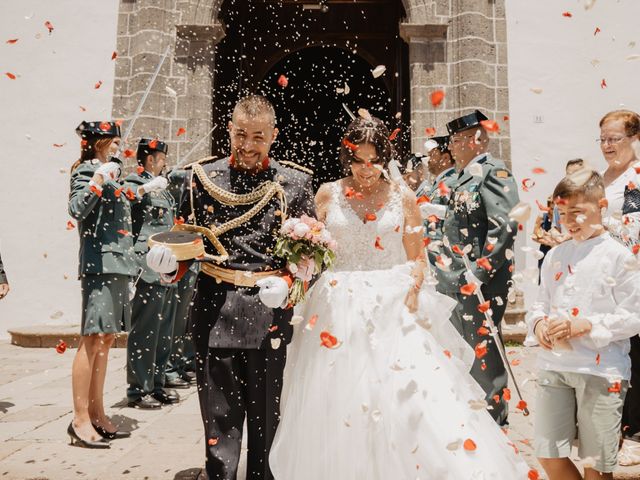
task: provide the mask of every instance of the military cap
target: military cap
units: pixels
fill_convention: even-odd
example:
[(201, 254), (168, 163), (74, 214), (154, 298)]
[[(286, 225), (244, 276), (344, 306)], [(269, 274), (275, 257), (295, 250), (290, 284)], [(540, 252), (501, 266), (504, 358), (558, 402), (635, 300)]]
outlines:
[(142, 138), (139, 142), (137, 149), (137, 160), (140, 162), (145, 160), (147, 156), (155, 152), (160, 152), (166, 155), (168, 152), (168, 146), (165, 142), (155, 139)]
[(120, 137), (121, 133), (120, 126), (115, 122), (102, 121), (88, 122), (84, 121), (76, 128), (76, 132), (81, 138), (85, 139), (91, 137), (97, 137), (101, 136), (108, 137)]
[(468, 114), (455, 119), (447, 124), (447, 129), (450, 135), (475, 127), (481, 124), (481, 122), (489, 119), (483, 113), (478, 110)]

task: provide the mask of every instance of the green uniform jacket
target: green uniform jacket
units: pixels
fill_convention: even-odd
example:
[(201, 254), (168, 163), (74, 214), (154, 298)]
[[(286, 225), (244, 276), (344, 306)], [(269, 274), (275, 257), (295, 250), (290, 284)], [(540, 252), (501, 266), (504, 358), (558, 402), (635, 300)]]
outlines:
[[(158, 192), (147, 193), (140, 197), (136, 196), (136, 200), (132, 201), (131, 212), (132, 217), (134, 250), (136, 255), (136, 266), (142, 270), (141, 279), (147, 283), (168, 286), (175, 288), (177, 284), (169, 285), (161, 282), (159, 274), (148, 267), (146, 261), (146, 255), (149, 249), (147, 241), (151, 235), (169, 231), (174, 225), (175, 202), (168, 190)], [(125, 185), (137, 194), (138, 188), (154, 178), (150, 173), (145, 171), (140, 174), (131, 174), (125, 180)]]
[[(518, 224), (509, 218), (509, 212), (519, 201), (517, 185), (512, 175), (503, 162), (486, 154), (476, 161), (482, 168), (482, 176), (472, 176), (467, 165), (459, 177), (454, 174), (451, 181), (447, 182), (451, 189), (448, 207), (442, 230), (450, 245), (441, 247), (442, 259), (452, 259), (447, 272), (438, 266), (435, 270), (439, 283), (438, 290), (448, 293), (458, 293), (461, 286), (467, 283), (464, 277), (465, 269), (462, 257), (450, 249), (456, 245), (462, 248), (468, 245), (472, 246), (469, 256), (474, 274), (484, 285), (483, 290), (489, 293), (507, 293), (512, 274), (512, 255), (507, 261), (507, 250), (513, 250)], [(487, 270), (477, 265), (476, 260), (483, 257), (489, 261), (491, 269)]]
[(134, 259), (130, 203), (121, 183), (111, 180), (104, 182), (101, 196), (91, 191), (89, 183), (100, 163), (97, 159), (81, 163), (71, 174), (68, 213), (78, 221), (78, 230), (80, 237), (79, 262), (79, 276), (86, 274), (118, 274), (134, 276), (137, 269)]

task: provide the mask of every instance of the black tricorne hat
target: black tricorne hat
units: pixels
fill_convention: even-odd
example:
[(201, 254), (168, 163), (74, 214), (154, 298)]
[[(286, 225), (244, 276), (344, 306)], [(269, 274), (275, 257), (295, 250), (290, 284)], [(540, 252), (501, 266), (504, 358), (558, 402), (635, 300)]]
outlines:
[(92, 137), (121, 137), (121, 132), (120, 127), (116, 122), (104, 121), (87, 122), (83, 121), (76, 129), (76, 133), (82, 138), (84, 139)]
[(481, 122), (489, 119), (481, 111), (477, 110), (469, 114), (460, 117), (455, 119), (447, 124), (447, 129), (450, 135), (475, 127), (481, 124)]
[(158, 139), (154, 139), (142, 138), (139, 142), (137, 149), (137, 158), (139, 162), (144, 161), (147, 156), (155, 152), (161, 152), (166, 155), (168, 152), (168, 145), (164, 142)]

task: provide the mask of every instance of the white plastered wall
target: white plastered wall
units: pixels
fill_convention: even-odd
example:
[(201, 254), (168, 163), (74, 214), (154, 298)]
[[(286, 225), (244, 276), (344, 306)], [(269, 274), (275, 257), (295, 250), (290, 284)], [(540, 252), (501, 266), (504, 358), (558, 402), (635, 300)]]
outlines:
[[(0, 249), (10, 282), (11, 292), (0, 304), (0, 339), (7, 336), (7, 329), (15, 326), (48, 323), (80, 323), (80, 289), (77, 275), (78, 231), (67, 231), (67, 200), (69, 188), (69, 168), (79, 155), (79, 140), (74, 131), (82, 119), (93, 120), (109, 118), (111, 111), (114, 73), (114, 62), (110, 59), (115, 48), (118, 7), (118, 0), (31, 0), (9, 1), (1, 1), (0, 30), (0, 142), (3, 151), (0, 157)], [(55, 28), (50, 35), (44, 24), (48, 20)], [(11, 81), (4, 72), (14, 73), (18, 78)], [(7, 40), (16, 38), (18, 43), (6, 44)], [(100, 80), (102, 84), (98, 90), (93, 87)]]

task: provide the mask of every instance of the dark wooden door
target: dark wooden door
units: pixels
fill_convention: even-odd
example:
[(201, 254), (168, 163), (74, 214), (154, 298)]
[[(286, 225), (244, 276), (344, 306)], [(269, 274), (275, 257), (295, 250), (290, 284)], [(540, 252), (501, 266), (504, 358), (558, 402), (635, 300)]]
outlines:
[[(341, 175), (337, 162), (336, 150), (349, 119), (342, 108), (343, 101), (354, 111), (362, 107), (383, 119), (391, 130), (400, 126), (403, 132), (395, 143), (400, 155), (405, 153), (410, 145), (408, 47), (399, 37), (399, 25), (405, 14), (401, 0), (330, 0), (325, 2), (288, 0), (226, 0), (221, 8), (220, 17), (225, 26), (226, 38), (216, 46), (215, 67), (214, 122), (225, 127), (236, 99), (248, 93), (262, 93), (275, 103), (282, 134), (273, 149), (274, 157), (288, 159), (317, 170), (317, 182), (335, 179)], [(218, 128), (213, 143), (213, 153), (226, 154), (228, 150), (226, 128)], [(385, 65), (387, 70), (383, 76), (375, 79), (371, 73), (376, 65)], [(276, 81), (281, 74), (289, 78), (289, 86), (283, 89)], [(345, 82), (350, 90), (348, 96), (335, 90), (344, 87)]]

